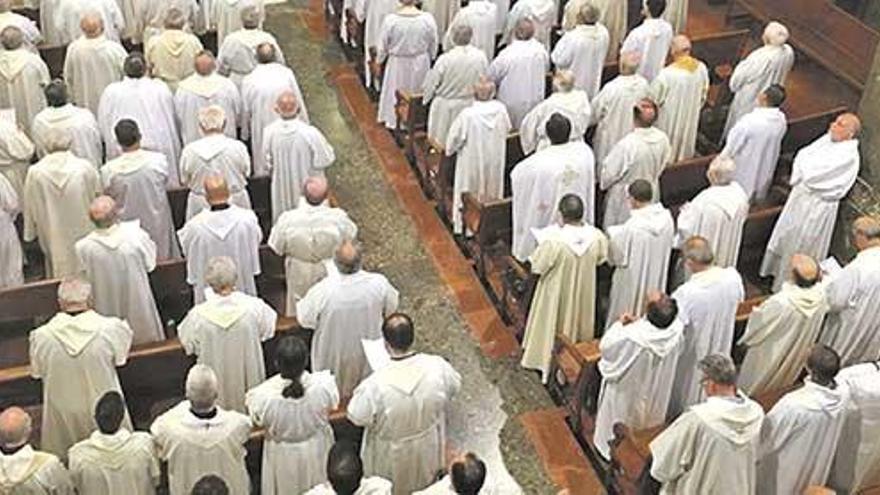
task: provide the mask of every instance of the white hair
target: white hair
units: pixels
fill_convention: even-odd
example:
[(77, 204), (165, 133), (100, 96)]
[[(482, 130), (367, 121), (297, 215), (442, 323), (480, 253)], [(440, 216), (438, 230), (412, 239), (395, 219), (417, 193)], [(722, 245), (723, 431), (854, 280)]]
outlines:
[(189, 371), (187, 375), (185, 387), (186, 398), (197, 406), (208, 406), (215, 402), (218, 394), (218, 379), (213, 369), (206, 365), (202, 364), (195, 364)]
[(736, 168), (734, 160), (730, 157), (724, 154), (720, 154), (714, 158), (710, 164), (707, 171), (707, 177), (711, 185), (727, 185), (733, 181)]
[(78, 278), (69, 278), (61, 281), (58, 288), (57, 295), (59, 301), (66, 304), (77, 305), (87, 305), (91, 297), (92, 291), (91, 283)]
[(198, 112), (198, 121), (200, 126), (203, 131), (223, 131), (226, 123), (226, 117), (224, 109), (218, 105), (212, 105), (202, 108)]
[(552, 81), (552, 84), (554, 92), (560, 92), (564, 93), (569, 92), (574, 88), (575, 78), (573, 71), (561, 69), (556, 71)]
[(70, 150), (72, 139), (70, 134), (68, 131), (57, 128), (50, 128), (43, 133), (41, 140), (47, 152), (51, 153)]
[(237, 279), (237, 268), (235, 262), (229, 256), (219, 256), (210, 258), (206, 266), (205, 281), (215, 292), (221, 289), (233, 287)]
[(784, 44), (788, 41), (790, 35), (787, 27), (780, 23), (772, 20), (765, 28), (763, 35), (764, 43), (780, 46)]

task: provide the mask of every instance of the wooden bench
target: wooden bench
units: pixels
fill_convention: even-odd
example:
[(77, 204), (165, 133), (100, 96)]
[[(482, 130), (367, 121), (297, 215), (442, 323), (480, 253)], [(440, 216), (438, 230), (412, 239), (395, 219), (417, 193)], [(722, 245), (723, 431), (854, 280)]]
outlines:
[(423, 103), (422, 94), (399, 90), (396, 94), (395, 113), (397, 117), (396, 127), (394, 131), (395, 140), (404, 150), (405, 155), (411, 164), (415, 164), (415, 145), (418, 139), (426, 135), (427, 131), (427, 122), (428, 106)]
[(706, 174), (711, 161), (718, 155), (712, 155), (697, 157), (681, 161), (665, 168), (659, 178), (661, 203), (668, 208), (680, 206), (694, 198), (701, 191), (710, 186)]
[(468, 256), (475, 260), (477, 272), (480, 277), (486, 277), (486, 258), (500, 249), (510, 251), (506, 248), (512, 244), (512, 199), (508, 198), (482, 203), (472, 193), (465, 193), (461, 196), (463, 201), (462, 214), (463, 223), (467, 232), (473, 234), (464, 241), (465, 252)]

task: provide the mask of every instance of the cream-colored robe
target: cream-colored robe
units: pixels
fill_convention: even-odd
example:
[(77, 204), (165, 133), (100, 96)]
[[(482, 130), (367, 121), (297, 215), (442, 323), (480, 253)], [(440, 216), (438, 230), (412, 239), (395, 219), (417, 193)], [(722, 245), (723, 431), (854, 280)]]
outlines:
[(634, 125), (632, 109), (639, 100), (650, 95), (650, 85), (641, 75), (635, 74), (630, 76), (621, 75), (604, 85), (592, 102), (593, 116), (592, 123), (597, 125), (592, 144), (595, 152), (598, 171), (602, 168), (605, 158), (611, 151), (615, 144), (634, 129)]
[(151, 38), (145, 48), (145, 56), (150, 68), (151, 73), (154, 78), (164, 81), (172, 92), (176, 91), (178, 83), (195, 72), (194, 65), (195, 56), (203, 50), (202, 42), (194, 35), (182, 30), (170, 29), (165, 29), (162, 33)]
[(488, 77), (494, 81), (498, 88), (497, 97), (507, 108), (513, 128), (518, 129), (525, 115), (545, 98), (546, 73), (550, 66), (549, 54), (543, 44), (533, 38), (528, 40), (514, 40), (501, 50), (491, 63), (488, 70)]
[(472, 30), (472, 37), (470, 45), (482, 51), (486, 56), (486, 61), (491, 61), (495, 54), (496, 35), (501, 31), (497, 24), (497, 6), (489, 0), (473, 0), (458, 11), (446, 31), (443, 41), (443, 51), (451, 51), (454, 47), (453, 34), (457, 26), (469, 26)]
[[(363, 23), (364, 41), (364, 75), (365, 83), (368, 88), (372, 87), (372, 78), (368, 64), (370, 56), (369, 53), (371, 47), (379, 47), (381, 28), (385, 18), (394, 12), (398, 6), (397, 0), (353, 0), (353, 9), (358, 22)], [(377, 91), (380, 88), (372, 88)]]
[[(0, 32), (7, 27), (12, 26), (19, 28), (23, 32), (25, 44), (30, 51), (36, 52), (38, 46), (43, 39), (42, 35), (34, 22), (29, 18), (11, 11), (0, 12)], [(0, 50), (4, 49), (0, 46)]]
[(514, 38), (514, 31), (518, 22), (523, 19), (529, 19), (533, 22), (534, 30), (534, 38), (543, 44), (548, 53), (551, 48), (551, 38), (550, 34), (556, 22), (558, 11), (558, 3), (554, 0), (518, 0), (513, 5), (508, 14), (505, 30), (502, 40), (502, 44), (510, 44)]
[(744, 190), (735, 182), (726, 185), (712, 186), (702, 191), (691, 201), (681, 207), (677, 220), (677, 236), (676, 245), (681, 246), (692, 236), (700, 236), (708, 240), (713, 253), (715, 264), (722, 267), (736, 267), (740, 247), (743, 228), (749, 212), (748, 198)]
[(725, 145), (721, 153), (732, 158), (736, 164), (735, 179), (743, 188), (751, 200), (763, 201), (769, 192), (776, 169), (783, 139), (787, 131), (787, 117), (779, 108), (758, 107), (740, 118), (728, 133)]
[(688, 14), (688, 10), (689, 0), (669, 0), (662, 16), (662, 18), (671, 24), (675, 33), (683, 33), (686, 29)]
[(275, 47), (276, 62), (285, 63), (284, 55), (276, 39), (272, 34), (260, 29), (243, 29), (228, 34), (220, 46), (217, 55), (218, 72), (229, 77), (239, 87), (242, 80), (257, 66), (256, 55), (256, 47), (267, 42)]
[(737, 384), (746, 393), (753, 396), (792, 385), (803, 370), (809, 353), (821, 330), (823, 321), (828, 310), (824, 283), (818, 283), (806, 289), (790, 283), (784, 283), (780, 292), (772, 296), (751, 312), (746, 330), (738, 344), (747, 346), (748, 350), (740, 368)]
[[(392, 486), (391, 482), (383, 478), (376, 476), (370, 477), (363, 477), (358, 488), (352, 495), (392, 495)], [(336, 495), (337, 493), (332, 487), (329, 482), (325, 482), (314, 487), (305, 493), (305, 495)]]
[(604, 65), (609, 49), (610, 39), (608, 29), (600, 23), (595, 25), (578, 25), (567, 31), (556, 44), (551, 54), (552, 63), (559, 69), (571, 70), (575, 78), (575, 87), (586, 92), (589, 99), (593, 99), (599, 93)]
[(523, 152), (527, 155), (536, 150), (544, 149), (550, 146), (550, 141), (546, 134), (546, 123), (554, 113), (558, 113), (568, 119), (571, 126), (569, 141), (583, 141), (586, 132), (591, 122), (592, 110), (587, 93), (581, 90), (574, 89), (566, 92), (555, 92), (527, 113), (520, 126), (520, 141)]
[[(94, 428), (94, 406), (104, 393), (113, 390), (123, 393), (115, 370), (126, 363), (132, 341), (132, 330), (126, 322), (117, 318), (104, 316), (90, 310), (74, 316), (60, 312), (44, 325), (31, 332), (29, 358), (31, 376), (43, 382), (43, 409), (41, 433), (41, 448), (65, 459), (69, 448), (90, 435)], [(123, 425), (130, 429), (131, 424), (127, 414)]]
[(7, 178), (20, 198), (22, 198), (25, 179), (30, 162), (35, 150), (34, 145), (25, 133), (20, 130), (15, 124), (0, 120), (0, 173)]
[(864, 361), (876, 359), (880, 356), (880, 319), (876, 310), (880, 304), (880, 246), (862, 250), (842, 271), (830, 276), (826, 293), (830, 307), (830, 315), (826, 322), (821, 341), (835, 349), (838, 353), (844, 366)]
[(641, 55), (638, 72), (650, 82), (654, 80), (664, 66), (674, 34), (672, 26), (665, 20), (661, 18), (657, 19), (647, 18), (641, 24), (630, 31), (625, 39), (621, 48), (621, 53), (635, 52)]
[(224, 177), (231, 194), (230, 203), (245, 209), (252, 209), (247, 187), (247, 178), (250, 174), (250, 155), (244, 143), (224, 135), (215, 134), (204, 137), (185, 146), (180, 159), (181, 183), (190, 190), (187, 201), (186, 219), (189, 220), (205, 209), (209, 209), (204, 189), (204, 180), (212, 174), (218, 174)]
[(71, 475), (80, 494), (101, 494), (154, 495), (161, 479), (161, 470), (151, 435), (145, 432), (133, 432), (121, 427), (115, 434), (104, 434), (99, 431), (94, 431), (89, 438), (81, 441), (70, 449), (69, 462)]
[(42, 89), (50, 82), (50, 75), (47, 66), (40, 56), (24, 48), (13, 50), (0, 50), (0, 108), (11, 108), (15, 110), (16, 122), (25, 132), (29, 132), (34, 116), (46, 106), (46, 99)]
[(260, 13), (261, 20), (260, 25), (265, 17), (264, 4), (264, 0), (210, 0), (210, 5), (203, 5), (203, 9), (208, 16), (209, 20), (209, 25), (217, 31), (217, 42), (218, 46), (222, 46), (226, 36), (242, 28), (241, 17), (241, 11), (248, 6), (253, 6), (257, 8)]
[(96, 167), (100, 167), (103, 163), (103, 144), (100, 132), (94, 115), (87, 109), (78, 107), (69, 103), (59, 107), (46, 107), (34, 117), (31, 130), (38, 157), (43, 158), (47, 153), (45, 142), (45, 138), (51, 130), (59, 130), (67, 133), (72, 137), (72, 141), (70, 150), (73, 154), (90, 162)]
[(93, 227), (87, 213), (92, 200), (100, 194), (101, 188), (98, 172), (92, 164), (85, 160), (77, 158), (68, 152), (57, 152), (48, 155), (29, 168), (22, 197), (24, 218), (24, 241), (37, 239), (45, 256), (45, 275), (51, 279), (77, 274), (78, 264), (74, 248), (75, 242), (89, 233)]
[(859, 489), (880, 485), (880, 412), (880, 362), (874, 361), (846, 367), (839, 372), (835, 379), (840, 384), (848, 388), (850, 395), (850, 403), (846, 421), (829, 478), (828, 486), (845, 493), (856, 493)]
[(705, 64), (691, 57), (679, 60), (663, 68), (652, 82), (652, 95), (659, 108), (659, 113), (655, 126), (665, 132), (670, 140), (672, 148), (672, 163), (694, 157), (701, 111), (709, 90), (709, 75)]
[(427, 73), (422, 88), (424, 104), (430, 103), (427, 127), (428, 137), (439, 143), (445, 143), (449, 129), (456, 116), (473, 102), (474, 86), (485, 74), (488, 67), (488, 60), (480, 49), (470, 45), (457, 46), (439, 56), (434, 65)]
[(617, 60), (620, 46), (626, 34), (627, 28), (628, 6), (627, 1), (617, 0), (568, 0), (565, 5), (563, 17), (563, 28), (567, 31), (574, 29), (577, 24), (577, 14), (583, 5), (589, 1), (601, 11), (600, 23), (608, 29), (609, 35), (609, 40), (607, 60)]
[(529, 258), (532, 273), (540, 276), (529, 311), (523, 343), (524, 350), (520, 366), (541, 371), (542, 382), (546, 384), (550, 378), (548, 374), (556, 334), (561, 333), (574, 342), (583, 342), (592, 339), (595, 334), (594, 321), (596, 293), (596, 267), (606, 262), (608, 254), (608, 241), (604, 234), (594, 227), (587, 224), (581, 226), (569, 225), (551, 225), (540, 230), (534, 229), (533, 234), (538, 242), (538, 246)]
[(12, 287), (24, 284), (23, 271), (23, 258), (21, 246), (14, 222), (21, 210), (19, 197), (12, 185), (7, 178), (0, 173), (0, 288)]
[(199, 139), (203, 136), (199, 123), (198, 114), (201, 109), (211, 105), (217, 105), (224, 109), (226, 119), (224, 132), (229, 138), (236, 139), (241, 117), (242, 105), (241, 96), (237, 87), (232, 81), (216, 73), (205, 76), (193, 74), (183, 80), (178, 84), (174, 99), (175, 112), (179, 123), (183, 145), (185, 146)]
[(151, 38), (162, 31), (165, 18), (170, 8), (175, 8), (182, 12), (187, 21), (184, 30), (200, 35), (204, 34), (206, 29), (204, 16), (200, 4), (195, 0), (164, 0), (160, 1), (146, 0), (122, 0), (128, 5), (133, 4), (130, 15), (123, 5), (123, 13), (126, 18), (126, 38), (131, 39), (134, 43), (147, 44)]
[[(120, 42), (120, 35), (125, 29), (125, 20), (117, 0), (58, 0), (56, 4), (51, 32), (58, 38), (50, 40), (47, 32), (47, 43), (51, 46), (66, 45), (77, 39), (82, 33), (80, 26), (80, 21), (84, 15), (94, 12), (101, 16), (104, 28), (104, 34), (110, 39)], [(57, 45), (53, 45), (52, 41), (57, 41)]]
[(765, 45), (753, 51), (743, 60), (736, 65), (729, 81), (730, 90), (735, 93), (734, 98), (730, 106), (724, 130), (725, 137), (739, 119), (757, 106), (758, 95), (772, 84), (785, 84), (787, 76), (794, 64), (795, 58), (794, 50), (787, 44), (781, 46)]
[(109, 39), (102, 35), (96, 38), (80, 37), (72, 42), (67, 48), (63, 75), (72, 101), (78, 106), (86, 108), (97, 116), (100, 100), (105, 88), (112, 83), (122, 80), (123, 76), (122, 66), (127, 55), (125, 48), (118, 42)]
[(55, 455), (34, 450), (30, 445), (26, 445), (11, 455), (0, 454), (0, 487), (6, 495), (75, 495), (74, 485), (69, 473), (61, 462)]

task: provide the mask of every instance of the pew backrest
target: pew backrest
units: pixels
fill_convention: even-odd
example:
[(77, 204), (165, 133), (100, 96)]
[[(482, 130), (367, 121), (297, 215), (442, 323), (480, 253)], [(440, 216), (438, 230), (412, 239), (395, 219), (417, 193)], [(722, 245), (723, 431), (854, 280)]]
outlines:
[(660, 177), (660, 196), (662, 204), (668, 208), (679, 206), (691, 200), (701, 191), (710, 186), (706, 175), (709, 165), (716, 155), (710, 155), (688, 159), (678, 162), (665, 168)]

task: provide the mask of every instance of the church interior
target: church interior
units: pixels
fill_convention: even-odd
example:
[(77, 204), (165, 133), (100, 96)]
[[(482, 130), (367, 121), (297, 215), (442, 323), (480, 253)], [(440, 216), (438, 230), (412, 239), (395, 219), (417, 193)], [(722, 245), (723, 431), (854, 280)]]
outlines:
[[(376, 122), (379, 92), (365, 84), (364, 28), (348, 0), (266, 0), (263, 29), (274, 36), (299, 85), (311, 125), (320, 130), (335, 151), (335, 160), (326, 170), (331, 204), (344, 210), (356, 225), (365, 270), (383, 274), (400, 295), (399, 309), (415, 321), (415, 350), (444, 357), (461, 376), (461, 388), (447, 407), (444, 465), (465, 452), (474, 452), (487, 466), (483, 494), (642, 494), (652, 461), (650, 444), (672, 421), (640, 429), (616, 423), (608, 460), (598, 453), (593, 436), (603, 383), (600, 342), (605, 328), (614, 267), (601, 263), (595, 270), (595, 329), (590, 340), (578, 341), (559, 332), (551, 340), (548, 384), (536, 372), (520, 367), (530, 308), (543, 279), (511, 254), (515, 207), (509, 174), (526, 157), (515, 129), (508, 134), (505, 145), (504, 195), (489, 199), (467, 192), (455, 199), (456, 155), (428, 135), (429, 108), (420, 89), (402, 89), (394, 96), (395, 128)], [(880, 218), (880, 99), (880, 1), (856, 0), (682, 0), (687, 7), (685, 29), (694, 56), (708, 69), (709, 87), (699, 114), (695, 156), (667, 165), (658, 180), (660, 204), (675, 216), (711, 183), (707, 173), (723, 151), (725, 118), (734, 96), (729, 86), (735, 67), (761, 45), (765, 24), (775, 20), (786, 26), (796, 60), (784, 84), (787, 126), (767, 196), (748, 205), (735, 269), (741, 275), (744, 295), (736, 310), (731, 357), (740, 366), (747, 351), (739, 342), (756, 310), (776, 292), (760, 267), (776, 225), (793, 190), (792, 175), (798, 151), (822, 137), (841, 114), (857, 113), (861, 120), (859, 177), (840, 204), (829, 254), (845, 267), (859, 249), (850, 238), (850, 226), (858, 217)], [(155, 419), (184, 398), (188, 372), (197, 361), (178, 336), (180, 325), (194, 306), (186, 258), (160, 259), (149, 274), (149, 284), (164, 330), (164, 340), (134, 345), (117, 373), (134, 430), (148, 431)], [(43, 382), (32, 375), (32, 333), (62, 311), (57, 298), (62, 277), (47, 276), (45, 255), (39, 241), (22, 241), (24, 283), (0, 288), (0, 410), (20, 406), (33, 418), (32, 446), (39, 447), (44, 403)], [(246, 187), (262, 233), (256, 291), (278, 314), (273, 337), (262, 343), (267, 378), (277, 372), (274, 356), (279, 340), (292, 334), (310, 342), (315, 330), (303, 327), (288, 306), (285, 259), (267, 244), (274, 223), (271, 176), (248, 177)], [(880, 422), (873, 425), (874, 464), (863, 484), (844, 489), (821, 482), (804, 493), (880, 494)], [(266, 429), (254, 427), (244, 447), (253, 493), (259, 493)], [(336, 439), (361, 444), (364, 429), (347, 418), (345, 397), (328, 416)], [(189, 188), (181, 184), (166, 190), (175, 232), (187, 225)], [(803, 372), (796, 381), (751, 397), (768, 413), (785, 395), (803, 386)], [(53, 78), (65, 78), (64, 47), (37, 47)], [(618, 58), (609, 53), (600, 76), (603, 85), (621, 75)], [(628, 0), (627, 32), (642, 23), (642, 0)], [(40, 23), (40, 5), (13, 6), (15, 11)], [(562, 1), (551, 32), (551, 46), (561, 38)], [(453, 233), (453, 211), (459, 203), (465, 234)], [(199, 35), (205, 48), (217, 53), (217, 37), (211, 33)], [(601, 218), (604, 193), (597, 185), (596, 218)], [(21, 240), (25, 229), (23, 216), (11, 215)], [(551, 95), (553, 68), (546, 72), (545, 94)], [(880, 419), (880, 394), (870, 414)], [(124, 42), (129, 52), (144, 50), (141, 45)], [(874, 314), (873, 330), (880, 336), (880, 319)], [(669, 270), (683, 255), (675, 248)], [(595, 131), (592, 125), (586, 134), (588, 145)]]

